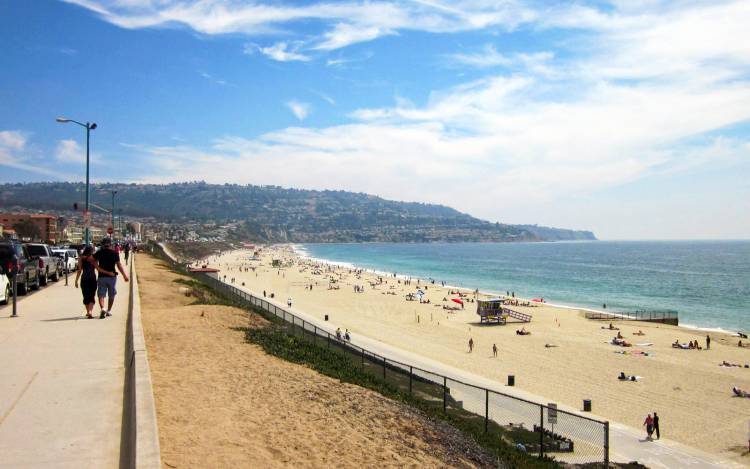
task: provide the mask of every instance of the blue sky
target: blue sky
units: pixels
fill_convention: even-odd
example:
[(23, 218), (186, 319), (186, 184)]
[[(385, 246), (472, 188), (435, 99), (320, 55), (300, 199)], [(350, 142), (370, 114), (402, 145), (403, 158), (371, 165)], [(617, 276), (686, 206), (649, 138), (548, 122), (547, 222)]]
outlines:
[(586, 2), (455, 0), (370, 1), (108, 0), (6, 0), (0, 7), (0, 182), (82, 179), (84, 129), (55, 123), (57, 115), (99, 123), (92, 135), (93, 176), (96, 181), (163, 182), (197, 180), (367, 192), (394, 199), (442, 203), (492, 221), (539, 224), (592, 230), (605, 239), (750, 238), (750, 13), (747, 1), (694, 1), (622, 0)]

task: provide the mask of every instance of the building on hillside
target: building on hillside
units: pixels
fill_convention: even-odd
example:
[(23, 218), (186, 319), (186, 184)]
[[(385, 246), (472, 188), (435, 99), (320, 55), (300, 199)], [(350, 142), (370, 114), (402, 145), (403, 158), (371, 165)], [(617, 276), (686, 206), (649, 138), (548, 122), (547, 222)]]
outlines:
[[(56, 244), (60, 239), (58, 231), (58, 218), (54, 216), (43, 214), (9, 213), (0, 213), (0, 223), (5, 230), (13, 229), (18, 232), (14, 227), (15, 225), (30, 222), (38, 229), (38, 239), (47, 243)], [(19, 233), (19, 237), (22, 237)]]

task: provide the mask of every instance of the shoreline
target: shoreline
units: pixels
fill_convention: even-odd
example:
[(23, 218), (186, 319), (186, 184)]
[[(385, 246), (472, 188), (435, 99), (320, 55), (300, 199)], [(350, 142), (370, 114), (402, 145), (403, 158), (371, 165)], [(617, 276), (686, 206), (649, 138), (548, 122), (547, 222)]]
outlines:
[[(315, 257), (305, 250), (302, 244), (289, 243), (291, 244), (279, 244), (274, 246), (282, 246), (290, 247), (294, 253), (303, 259), (328, 265), (361, 270), (383, 276), (393, 277), (394, 273), (361, 266), (345, 261), (335, 261), (323, 258)], [(685, 323), (680, 323), (677, 327), (692, 331), (708, 332), (726, 335), (731, 337), (740, 338), (738, 331), (734, 331), (720, 327), (701, 326)], [(621, 314), (623, 312), (609, 311), (571, 304), (543, 302), (545, 303), (539, 303), (552, 307), (577, 311), (607, 314)], [(476, 289), (471, 289), (465, 286), (451, 285), (445, 283), (444, 287), (473, 293)], [(402, 279), (418, 279), (426, 281), (426, 279), (413, 275), (409, 275), (405, 273), (396, 273), (395, 278)], [(480, 294), (499, 297), (506, 297), (503, 293), (494, 292), (485, 290), (479, 290)], [(517, 295), (516, 299), (531, 302), (532, 298), (525, 298)], [(622, 320), (613, 318), (612, 320)]]
[[(688, 351), (671, 347), (676, 339), (704, 343), (705, 333), (668, 324), (611, 320), (632, 345), (631, 349), (611, 344), (613, 332), (604, 327), (608, 321), (587, 320), (578, 308), (562, 308), (543, 303), (514, 307), (517, 311), (534, 316), (532, 322), (523, 324), (533, 334), (524, 338), (515, 332), (522, 324), (510, 322), (506, 325), (480, 325), (474, 304), (469, 301), (465, 309), (452, 308), (450, 289), (469, 293), (475, 290), (429, 283), (419, 286), (393, 277), (393, 272), (380, 275), (367, 269), (304, 258), (287, 243), (262, 247), (258, 259), (250, 261), (253, 251), (242, 249), (225, 252), (204, 261), (221, 270), (227, 282), (262, 297), (267, 291), (281, 304), (293, 299), (293, 311), (303, 312), (310, 318), (350, 331), (353, 337), (366, 339), (502, 384), (510, 374), (516, 376), (516, 389), (580, 411), (582, 399), (594, 399), (594, 414), (621, 423), (636, 433), (646, 414), (656, 410), (671, 427), (665, 437), (690, 446), (737, 460), (740, 455), (725, 443), (746, 441), (745, 401), (731, 398), (733, 386), (750, 390), (750, 371), (743, 364), (750, 364), (750, 349), (737, 348), (736, 339), (726, 334), (711, 334), (711, 349)], [(727, 423), (700, 437), (692, 429), (717, 418)], [(422, 287), (429, 302), (408, 301), (406, 295)], [(622, 371), (641, 378), (637, 383), (624, 383), (616, 378)], [(743, 365), (739, 368), (720, 367), (722, 360)], [(474, 354), (466, 349), (469, 338), (474, 340)], [(498, 347), (498, 356), (494, 357), (491, 351), (494, 342)], [(281, 260), (282, 266), (272, 266), (272, 260)], [(638, 337), (641, 329), (646, 337)], [(700, 402), (710, 404), (695, 407)]]

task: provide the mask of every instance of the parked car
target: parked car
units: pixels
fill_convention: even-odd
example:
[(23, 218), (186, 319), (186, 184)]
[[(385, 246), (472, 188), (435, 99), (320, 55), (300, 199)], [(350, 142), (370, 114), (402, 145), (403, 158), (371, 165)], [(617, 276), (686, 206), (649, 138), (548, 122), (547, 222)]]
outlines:
[(9, 266), (4, 266), (0, 265), (0, 305), (8, 304), (9, 299), (12, 297), (11, 283), (7, 274), (6, 273), (6, 268)]
[(31, 256), (25, 246), (18, 242), (14, 241), (0, 241), (0, 262), (4, 267), (6, 274), (11, 281), (14, 265), (13, 267), (14, 258), (16, 262), (16, 268), (17, 292), (22, 295), (27, 293), (31, 289), (38, 289), (40, 285), (39, 280), (39, 259)]
[(44, 286), (51, 280), (55, 281), (59, 280), (62, 270), (62, 266), (58, 257), (54, 256), (51, 249), (47, 244), (35, 243), (26, 243), (25, 246), (31, 256), (38, 257), (39, 261), (39, 275), (40, 285)]
[[(76, 271), (77, 267), (78, 259), (78, 252), (74, 249), (53, 248), (52, 250), (53, 254), (61, 260), (63, 267), (63, 271), (68, 273)], [(67, 266), (65, 263), (65, 257), (66, 253), (68, 255), (67, 262)]]

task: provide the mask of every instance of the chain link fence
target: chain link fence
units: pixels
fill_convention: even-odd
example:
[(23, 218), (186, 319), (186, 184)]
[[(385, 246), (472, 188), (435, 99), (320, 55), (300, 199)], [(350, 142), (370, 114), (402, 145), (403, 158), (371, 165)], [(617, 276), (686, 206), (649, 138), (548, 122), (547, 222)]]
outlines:
[[(307, 321), (276, 305), (209, 275), (191, 273), (182, 265), (172, 260), (174, 267), (196, 278), (236, 300), (244, 306), (256, 307), (282, 320), (289, 334), (338, 351), (367, 373), (384, 380), (402, 391), (420, 399), (429, 406), (442, 411), (472, 427), (489, 434), (531, 454), (552, 457), (559, 461), (576, 464), (593, 463), (609, 464), (609, 422), (562, 410), (461, 381), (379, 355), (342, 339), (311, 322)], [(153, 245), (168, 258), (159, 245)]]

